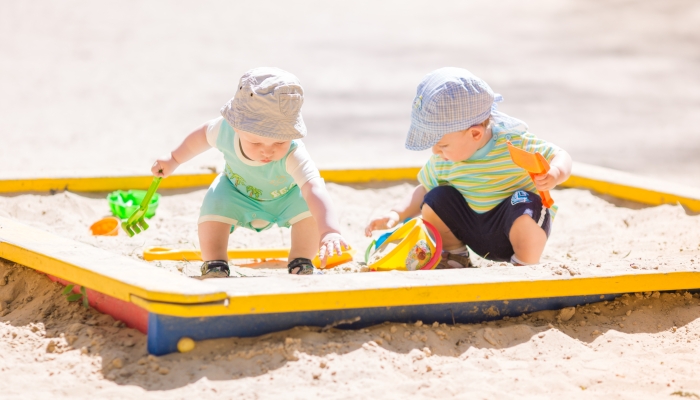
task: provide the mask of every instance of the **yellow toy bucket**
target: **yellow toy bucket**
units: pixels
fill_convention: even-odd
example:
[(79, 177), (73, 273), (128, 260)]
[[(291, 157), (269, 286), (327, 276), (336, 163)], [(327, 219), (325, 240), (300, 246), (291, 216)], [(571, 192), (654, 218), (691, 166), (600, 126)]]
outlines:
[(372, 242), (366, 251), (366, 262), (371, 271), (405, 270), (412, 271), (434, 269), (439, 261), (442, 249), (442, 240), (436, 228), (420, 218), (414, 218), (402, 225), (377, 245), (376, 241)]

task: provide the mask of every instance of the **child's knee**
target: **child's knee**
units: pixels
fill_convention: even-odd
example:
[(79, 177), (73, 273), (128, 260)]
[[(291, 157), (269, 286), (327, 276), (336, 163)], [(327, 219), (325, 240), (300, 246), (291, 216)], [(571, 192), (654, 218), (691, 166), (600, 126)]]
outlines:
[(533, 218), (528, 215), (522, 215), (515, 220), (511, 229), (509, 237), (514, 252), (518, 260), (525, 264), (534, 264), (538, 263), (543, 252), (547, 241), (547, 235), (544, 229), (541, 228)]
[(451, 230), (449, 228), (442, 219), (435, 211), (431, 206), (427, 204), (423, 204), (421, 208), (421, 215), (422, 219), (426, 221), (435, 226), (442, 235), (448, 234)]
[(542, 242), (546, 242), (547, 238), (547, 233), (529, 214), (524, 214), (514, 220), (509, 237), (520, 239), (527, 241)]

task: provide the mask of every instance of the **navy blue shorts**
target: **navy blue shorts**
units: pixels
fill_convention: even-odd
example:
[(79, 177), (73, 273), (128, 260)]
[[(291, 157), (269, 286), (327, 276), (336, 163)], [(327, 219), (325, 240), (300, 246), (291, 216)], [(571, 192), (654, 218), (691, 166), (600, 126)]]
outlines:
[[(439, 186), (427, 193), (424, 199), (424, 203), (430, 206), (457, 238), (474, 252), (484, 258), (495, 261), (509, 261), (514, 253), (509, 237), (510, 230), (515, 220), (523, 215), (528, 215), (542, 227), (549, 238), (551, 227), (551, 220), (549, 210), (543, 207), (539, 195), (525, 191), (518, 191), (491, 210), (485, 213), (477, 213), (470, 207), (460, 192), (452, 186)], [(544, 218), (540, 221), (544, 209)]]

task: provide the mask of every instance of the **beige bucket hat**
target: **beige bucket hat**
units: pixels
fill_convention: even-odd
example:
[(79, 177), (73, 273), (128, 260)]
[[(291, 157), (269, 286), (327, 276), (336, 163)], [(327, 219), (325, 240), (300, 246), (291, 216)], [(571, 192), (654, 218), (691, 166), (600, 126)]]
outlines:
[(259, 67), (247, 71), (240, 79), (237, 92), (221, 109), (221, 114), (234, 129), (238, 129), (264, 137), (280, 140), (290, 140), (304, 138), (307, 132), (301, 113), (301, 109), (303, 102), (303, 90), (297, 77), (286, 71), (272, 67)]

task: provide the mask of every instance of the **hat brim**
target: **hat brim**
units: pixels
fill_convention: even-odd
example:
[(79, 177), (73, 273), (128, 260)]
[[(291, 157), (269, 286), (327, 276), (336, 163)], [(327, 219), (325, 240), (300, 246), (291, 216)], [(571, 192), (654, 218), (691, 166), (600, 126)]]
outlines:
[(436, 138), (428, 138), (425, 130), (419, 127), (412, 123), (409, 129), (405, 143), (405, 148), (412, 151), (422, 151), (430, 148), (436, 144), (440, 140), (441, 136)]
[(307, 135), (307, 129), (300, 113), (296, 119), (290, 119), (284, 120), (267, 118), (263, 116), (258, 116), (247, 114), (244, 119), (238, 112), (227, 110), (221, 114), (233, 128), (271, 139), (288, 141), (289, 140), (302, 139)]

